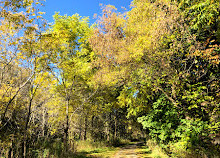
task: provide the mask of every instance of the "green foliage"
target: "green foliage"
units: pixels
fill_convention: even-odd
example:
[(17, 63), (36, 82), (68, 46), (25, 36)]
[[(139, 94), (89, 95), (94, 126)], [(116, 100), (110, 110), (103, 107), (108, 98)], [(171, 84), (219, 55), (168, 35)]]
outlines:
[(175, 134), (175, 131), (180, 123), (180, 115), (177, 109), (162, 95), (157, 100), (153, 105), (152, 108), (147, 115), (148, 116), (143, 116), (138, 118), (138, 122), (140, 122), (143, 126), (143, 128), (148, 130), (151, 137), (159, 143), (165, 145), (174, 140), (178, 139)]
[[(193, 0), (181, 0), (179, 3), (179, 7), (183, 12), (184, 16), (186, 17), (186, 21), (191, 28), (196, 31), (199, 31), (200, 33), (208, 31), (211, 31), (212, 27), (215, 27), (216, 23), (219, 23), (216, 21), (219, 15), (219, 1), (217, 0), (202, 0), (198, 2), (199, 1)], [(196, 35), (200, 35), (202, 34), (198, 34)]]
[(208, 137), (210, 131), (209, 122), (207, 121), (203, 121), (200, 119), (194, 119), (184, 118), (184, 114), (183, 111), (180, 111), (175, 107), (162, 95), (158, 99), (153, 105), (152, 108), (146, 116), (139, 117), (138, 120), (143, 126), (143, 128), (147, 130), (152, 139), (158, 143), (167, 151), (172, 151), (174, 155), (179, 152), (179, 155), (182, 151), (184, 153), (182, 156), (187, 153), (189, 153), (193, 150), (198, 146), (206, 148), (208, 147), (210, 139)]

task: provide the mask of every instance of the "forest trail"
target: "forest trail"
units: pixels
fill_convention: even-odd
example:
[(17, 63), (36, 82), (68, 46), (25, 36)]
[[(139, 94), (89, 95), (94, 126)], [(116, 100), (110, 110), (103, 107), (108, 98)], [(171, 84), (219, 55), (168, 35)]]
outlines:
[[(140, 158), (142, 157), (138, 156), (137, 149), (140, 148), (138, 147), (144, 143), (140, 142), (137, 142), (133, 144), (130, 144), (130, 145), (120, 148), (122, 149), (118, 151), (112, 158)], [(151, 158), (149, 154), (149, 156), (147, 155), (145, 155), (146, 158)]]

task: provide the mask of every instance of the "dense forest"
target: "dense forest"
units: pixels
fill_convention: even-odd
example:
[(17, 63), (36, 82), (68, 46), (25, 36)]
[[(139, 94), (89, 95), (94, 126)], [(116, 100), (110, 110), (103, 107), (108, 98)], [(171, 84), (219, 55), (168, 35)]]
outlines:
[(170, 157), (191, 158), (189, 157), (207, 158), (218, 157), (220, 152), (220, 108), (220, 4), (219, 0), (133, 0), (130, 10), (123, 13), (118, 12), (114, 6), (107, 5), (102, 7), (102, 13), (94, 24), (89, 24), (89, 18), (75, 14), (70, 16), (66, 15), (55, 14), (53, 24), (48, 24), (41, 11), (43, 0), (1, 0), (0, 5), (0, 157), (19, 157), (24, 158), (33, 157), (71, 157), (70, 153), (77, 153), (77, 142), (81, 140), (88, 140), (94, 142), (104, 142), (110, 146), (117, 146), (124, 140), (144, 139), (158, 146)]

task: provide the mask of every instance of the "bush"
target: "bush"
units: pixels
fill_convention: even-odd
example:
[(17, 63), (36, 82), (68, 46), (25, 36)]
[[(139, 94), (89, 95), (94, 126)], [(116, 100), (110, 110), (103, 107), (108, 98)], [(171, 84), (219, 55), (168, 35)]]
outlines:
[(138, 122), (142, 124), (144, 129), (147, 129), (152, 140), (153, 140), (165, 150), (170, 156), (177, 157), (195, 157), (195, 155), (201, 157), (205, 157), (206, 154), (210, 155), (208, 151), (211, 145), (211, 140), (209, 136), (210, 129), (208, 121), (203, 121), (199, 118), (190, 119), (185, 117), (183, 112), (178, 111), (177, 107), (174, 107), (162, 94), (155, 103), (154, 102), (152, 108), (146, 117), (145, 116), (138, 118)]

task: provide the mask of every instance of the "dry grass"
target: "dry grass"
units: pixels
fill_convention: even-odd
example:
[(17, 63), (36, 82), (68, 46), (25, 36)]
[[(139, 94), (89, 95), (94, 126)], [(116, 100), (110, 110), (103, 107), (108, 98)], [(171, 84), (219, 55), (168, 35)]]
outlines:
[(151, 140), (148, 140), (147, 142), (147, 146), (142, 146), (137, 149), (136, 150), (138, 156), (142, 158), (169, 158), (169, 156), (164, 153), (162, 149)]
[(109, 147), (104, 143), (106, 142), (101, 142), (85, 141), (77, 141), (76, 144), (76, 149), (78, 153), (81, 153), (89, 157), (94, 157), (105, 158), (109, 158), (113, 156), (119, 149), (120, 148), (113, 147)]

